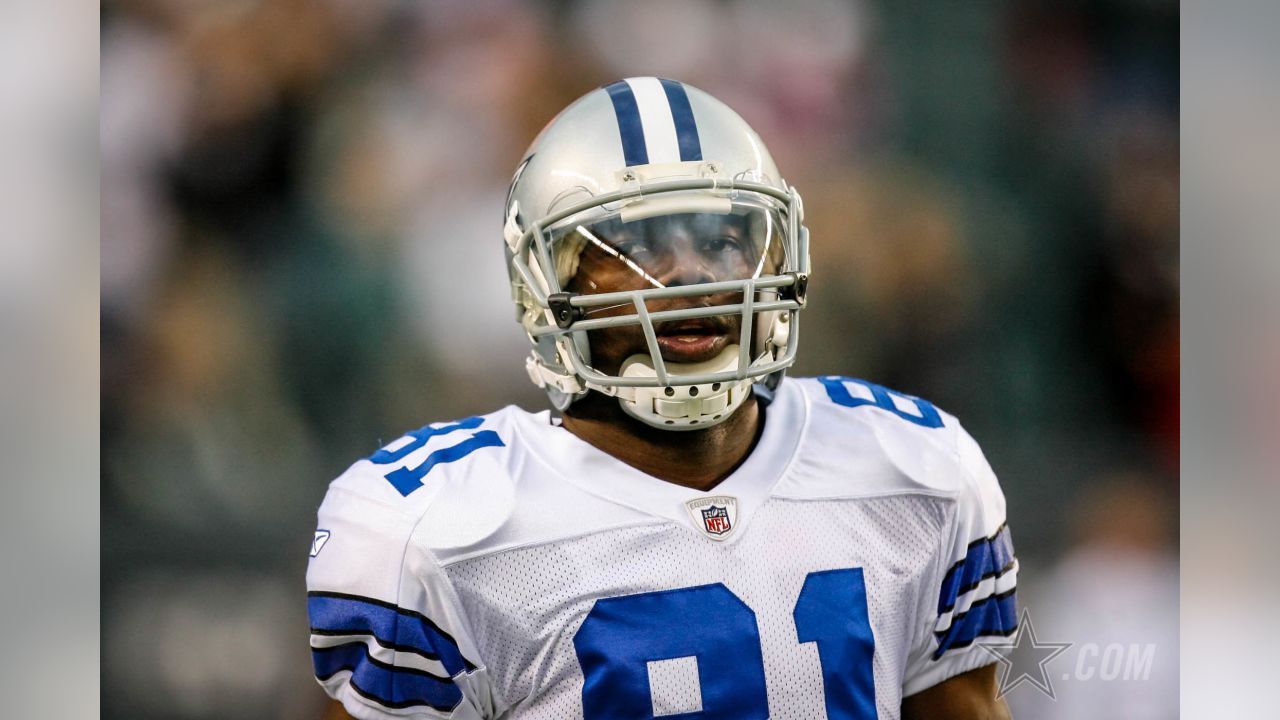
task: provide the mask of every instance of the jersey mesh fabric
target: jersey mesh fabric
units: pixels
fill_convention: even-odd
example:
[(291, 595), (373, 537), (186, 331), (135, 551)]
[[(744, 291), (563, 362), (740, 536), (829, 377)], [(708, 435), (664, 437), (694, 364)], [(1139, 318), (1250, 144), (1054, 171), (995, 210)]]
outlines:
[[(662, 520), (531, 547), (519, 548), (458, 562), (445, 569), (460, 595), (481, 652), (509, 718), (547, 719), (581, 717), (582, 676), (572, 639), (596, 599), (722, 583), (754, 611), (760, 635), (771, 717), (781, 720), (823, 720), (826, 716), (817, 644), (798, 642), (793, 613), (807, 574), (819, 571), (862, 567), (875, 646), (873, 669), (879, 718), (899, 718), (902, 676), (923, 593), (935, 593), (934, 567), (950, 501), (920, 494), (856, 499), (802, 500), (771, 498), (760, 508), (734, 544), (711, 542), (691, 528)], [(699, 617), (671, 618), (697, 633)], [(687, 699), (671, 698), (672, 704), (685, 705)]]

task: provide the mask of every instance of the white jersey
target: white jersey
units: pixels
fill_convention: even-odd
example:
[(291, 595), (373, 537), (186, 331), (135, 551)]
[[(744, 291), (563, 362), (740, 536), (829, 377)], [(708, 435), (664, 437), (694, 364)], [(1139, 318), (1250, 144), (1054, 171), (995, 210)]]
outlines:
[(631, 468), (553, 423), (549, 415), (509, 407), (487, 416), (423, 427), (355, 464), (332, 484), (322, 506), (307, 577), (312, 652), (318, 681), (357, 718), (508, 718), (525, 720), (682, 717), (858, 720), (899, 718), (902, 698), (995, 660), (975, 641), (1014, 632), (1017, 565), (1006, 526), (1003, 495), (980, 449), (954, 418), (919, 400), (858, 379), (785, 379), (766, 411), (762, 437), (743, 465), (708, 493), (667, 483)]

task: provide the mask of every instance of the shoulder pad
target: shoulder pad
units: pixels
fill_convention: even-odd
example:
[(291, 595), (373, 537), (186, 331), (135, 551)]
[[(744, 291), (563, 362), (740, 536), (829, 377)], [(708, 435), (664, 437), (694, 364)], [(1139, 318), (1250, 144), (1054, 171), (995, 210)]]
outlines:
[(957, 419), (925, 400), (860, 379), (824, 375), (817, 378), (788, 379), (804, 392), (811, 410), (797, 465), (798, 483), (788, 483), (787, 491), (805, 496), (841, 496), (912, 492), (952, 495), (964, 492), (967, 483), (961, 457), (959, 439), (962, 430)]
[(330, 485), (330, 496), (337, 491), (349, 492), (419, 520), (416, 535), (429, 546), (467, 544), (496, 530), (510, 513), (514, 495), (510, 445), (513, 435), (509, 415), (516, 408), (507, 408), (488, 415), (430, 424), (409, 432), (353, 465)]

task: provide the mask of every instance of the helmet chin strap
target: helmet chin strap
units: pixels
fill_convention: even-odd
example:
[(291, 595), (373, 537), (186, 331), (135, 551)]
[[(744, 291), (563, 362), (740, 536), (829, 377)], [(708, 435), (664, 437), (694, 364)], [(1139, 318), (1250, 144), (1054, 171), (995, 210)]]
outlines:
[[(751, 392), (753, 378), (689, 385), (673, 385), (665, 387), (616, 387), (615, 392), (624, 411), (629, 415), (649, 425), (666, 430), (695, 430), (719, 424), (725, 420), (743, 404)], [(675, 376), (730, 371), (738, 367), (739, 345), (731, 344), (714, 358), (700, 363), (665, 363), (668, 374)], [(620, 369), (620, 376), (631, 378), (657, 378), (650, 354), (637, 354), (625, 359)], [(754, 362), (766, 361), (769, 357), (766, 353)]]

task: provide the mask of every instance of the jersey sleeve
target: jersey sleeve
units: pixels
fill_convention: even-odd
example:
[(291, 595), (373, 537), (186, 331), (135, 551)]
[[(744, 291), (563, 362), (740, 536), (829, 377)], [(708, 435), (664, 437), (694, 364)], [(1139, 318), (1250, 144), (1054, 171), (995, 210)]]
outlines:
[(329, 695), (342, 703), (349, 714), (360, 720), (419, 718), (449, 718), (453, 720), (477, 720), (496, 716), (492, 691), (456, 593), (428, 550), (413, 541), (418, 519), (373, 500), (339, 488), (335, 482), (320, 509), (318, 528), (307, 575), (311, 651), (316, 679)]
[(985, 641), (997, 642), (1017, 631), (1018, 619), (1015, 594), (1018, 565), (1006, 519), (1005, 500), (997, 480), (976, 441), (962, 428), (958, 428), (957, 453), (961, 476), (953, 518), (944, 535), (939, 560), (923, 593), (923, 600), (904, 679), (903, 695), (911, 695), (955, 676), (995, 662), (996, 657), (980, 646)]

